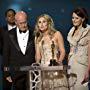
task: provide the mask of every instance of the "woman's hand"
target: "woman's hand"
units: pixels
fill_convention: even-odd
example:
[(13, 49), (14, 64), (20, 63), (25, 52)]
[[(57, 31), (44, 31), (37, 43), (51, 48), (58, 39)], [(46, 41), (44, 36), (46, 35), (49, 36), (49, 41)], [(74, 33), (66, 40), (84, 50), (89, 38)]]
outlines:
[(84, 76), (84, 78), (82, 82), (80, 83), (83, 84), (85, 83), (88, 82), (89, 78), (89, 71), (87, 70)]

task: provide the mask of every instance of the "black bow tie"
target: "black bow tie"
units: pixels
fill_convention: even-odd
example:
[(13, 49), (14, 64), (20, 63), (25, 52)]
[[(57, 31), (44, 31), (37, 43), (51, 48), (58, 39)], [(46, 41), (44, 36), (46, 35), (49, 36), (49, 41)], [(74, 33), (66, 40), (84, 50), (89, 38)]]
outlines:
[(19, 30), (20, 33), (26, 33), (27, 30), (23, 31)]

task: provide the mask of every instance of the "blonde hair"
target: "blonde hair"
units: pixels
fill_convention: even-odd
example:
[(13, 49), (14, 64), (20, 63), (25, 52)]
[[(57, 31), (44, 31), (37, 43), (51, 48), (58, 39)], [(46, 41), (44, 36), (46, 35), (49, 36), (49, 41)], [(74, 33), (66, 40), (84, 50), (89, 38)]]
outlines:
[(36, 21), (35, 30), (35, 34), (37, 42), (40, 42), (43, 36), (42, 32), (39, 30), (38, 23), (39, 19), (42, 17), (46, 19), (48, 24), (48, 28), (49, 32), (47, 33), (50, 35), (51, 39), (56, 31), (57, 31), (54, 27), (54, 23), (52, 19), (49, 15), (45, 14), (43, 14), (39, 16)]

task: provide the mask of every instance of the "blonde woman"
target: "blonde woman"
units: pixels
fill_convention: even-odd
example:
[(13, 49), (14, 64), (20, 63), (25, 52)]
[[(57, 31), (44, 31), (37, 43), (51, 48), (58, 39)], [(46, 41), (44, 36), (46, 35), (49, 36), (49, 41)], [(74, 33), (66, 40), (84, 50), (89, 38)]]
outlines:
[[(55, 29), (54, 27), (54, 23), (52, 19), (49, 15), (45, 14), (41, 15), (37, 18), (35, 29), (36, 35), (35, 39), (36, 47), (36, 58), (37, 62), (41, 62), (41, 66), (42, 65), (48, 66), (50, 63), (50, 59), (52, 59), (52, 58), (56, 60), (56, 62), (61, 63), (62, 63), (63, 60), (65, 55), (64, 43), (63, 38), (60, 32)], [(54, 56), (52, 56), (51, 46), (53, 42), (54, 46)]]
[[(35, 36), (36, 51), (36, 59), (37, 63), (41, 63), (42, 66), (48, 67), (50, 64), (50, 60), (52, 59), (57, 60), (54, 62), (60, 63), (58, 64), (62, 63), (63, 60), (65, 55), (64, 43), (63, 38), (60, 32), (55, 29), (54, 27), (54, 23), (52, 19), (49, 15), (45, 14), (41, 15), (37, 18), (35, 29), (36, 37)], [(49, 78), (50, 76), (52, 74), (48, 73), (51, 74), (48, 76), (48, 80), (47, 78), (45, 82), (46, 88), (48, 85), (49, 89), (47, 88), (43, 89), (46, 90), (50, 90), (51, 84), (54, 83), (53, 85), (54, 89), (55, 90), (67, 90), (67, 88), (63, 86), (67, 86), (66, 83), (67, 85), (67, 81), (65, 75), (66, 74), (62, 74), (62, 78), (60, 78), (60, 74), (57, 78), (53, 78), (54, 82), (52, 82)]]

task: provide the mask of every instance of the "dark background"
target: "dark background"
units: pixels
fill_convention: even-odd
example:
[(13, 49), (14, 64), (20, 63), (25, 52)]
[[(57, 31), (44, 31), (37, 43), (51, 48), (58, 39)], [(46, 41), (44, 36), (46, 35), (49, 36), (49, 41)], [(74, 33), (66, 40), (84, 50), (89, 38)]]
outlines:
[[(27, 13), (29, 17), (28, 21), (32, 27), (34, 27), (36, 18), (38, 16), (41, 14), (44, 14), (45, 13), (50, 15), (53, 19), (54, 20), (56, 29), (60, 31), (62, 34), (64, 38), (66, 53), (70, 52), (69, 51), (69, 45), (67, 41), (67, 35), (71, 27), (71, 18), (72, 18), (71, 14), (73, 9), (77, 7), (84, 7), (87, 11), (90, 18), (90, 0), (0, 0), (0, 27), (4, 25), (5, 25), (6, 21), (5, 23), (5, 15), (4, 15), (6, 10), (10, 8), (11, 8), (17, 11), (22, 10), (24, 10), (26, 13), (27, 11)], [(2, 73), (1, 75), (0, 73), (0, 79), (1, 77)], [(90, 24), (90, 19), (89, 22)], [(1, 74), (1, 69), (0, 72)], [(1, 86), (1, 81), (0, 84)], [(1, 90), (1, 87), (0, 89)]]

